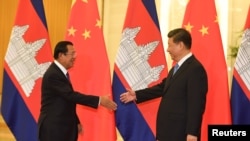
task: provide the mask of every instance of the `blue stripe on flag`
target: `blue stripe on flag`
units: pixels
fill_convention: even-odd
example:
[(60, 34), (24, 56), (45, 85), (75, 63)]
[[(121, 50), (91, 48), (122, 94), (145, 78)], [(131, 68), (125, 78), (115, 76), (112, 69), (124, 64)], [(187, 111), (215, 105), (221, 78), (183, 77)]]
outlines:
[(147, 10), (150, 16), (159, 30), (160, 31), (159, 23), (157, 13), (156, 6), (154, 0), (142, 0), (142, 2)]
[[(125, 141), (155, 141), (155, 138), (150, 128), (138, 109), (135, 103), (131, 102), (132, 103), (125, 104), (120, 101), (120, 94), (126, 91), (123, 85), (115, 72), (114, 71), (113, 80), (113, 87), (112, 85), (113, 93), (113, 97), (118, 106), (118, 107), (115, 114), (116, 121), (116, 125), (119, 130), (120, 133)], [(131, 126), (131, 127), (128, 126), (132, 125)]]
[(233, 77), (232, 84), (231, 102), (232, 116), (233, 124), (250, 124), (250, 102), (246, 95), (239, 84), (238, 84), (237, 80)]
[(34, 9), (37, 13), (38, 17), (39, 17), (43, 24), (46, 28), (47, 30), (47, 25), (46, 18), (44, 13), (46, 12), (44, 12), (43, 1), (41, 0), (31, 0), (32, 6), (33, 4)]
[[(22, 98), (6, 71), (4, 71), (3, 88), (3, 92), (2, 99), (1, 111), (6, 123), (14, 134), (15, 137), (17, 141), (34, 141), (38, 140), (37, 135), (37, 126), (36, 122), (33, 117)], [(41, 101), (36, 101), (39, 102)]]

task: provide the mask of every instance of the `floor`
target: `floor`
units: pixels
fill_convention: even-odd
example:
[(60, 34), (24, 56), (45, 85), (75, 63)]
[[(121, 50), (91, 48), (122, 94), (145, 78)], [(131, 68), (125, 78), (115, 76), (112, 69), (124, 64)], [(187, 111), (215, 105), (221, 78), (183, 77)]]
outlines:
[(16, 141), (9, 129), (5, 123), (2, 116), (0, 114), (0, 141)]

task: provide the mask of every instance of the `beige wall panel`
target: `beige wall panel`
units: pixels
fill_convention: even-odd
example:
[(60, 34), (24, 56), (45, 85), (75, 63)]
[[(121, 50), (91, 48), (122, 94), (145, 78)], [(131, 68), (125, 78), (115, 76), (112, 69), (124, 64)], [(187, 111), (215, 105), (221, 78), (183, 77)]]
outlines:
[(67, 22), (69, 17), (71, 5), (71, 0), (43, 0), (44, 2), (45, 14), (46, 14), (48, 29), (49, 34), (51, 41), (52, 52), (54, 47), (59, 40), (63, 40), (65, 36), (66, 32)]
[(116, 56), (117, 50), (119, 46), (122, 31), (128, 3), (128, 0), (118, 0), (120, 1), (114, 0), (105, 0), (104, 3), (104, 16), (103, 20), (104, 24), (103, 23), (104, 31), (104, 36), (107, 50), (110, 62), (110, 70), (113, 70), (115, 58)]

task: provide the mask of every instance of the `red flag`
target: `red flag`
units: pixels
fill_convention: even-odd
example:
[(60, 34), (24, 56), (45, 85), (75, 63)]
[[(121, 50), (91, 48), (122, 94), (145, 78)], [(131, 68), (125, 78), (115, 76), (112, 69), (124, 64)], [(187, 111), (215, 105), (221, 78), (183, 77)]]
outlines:
[(208, 76), (208, 88), (206, 107), (203, 119), (201, 137), (202, 141), (207, 141), (207, 129), (209, 124), (231, 124), (230, 100), (229, 93), (227, 67), (223, 50), (222, 42), (219, 28), (216, 10), (215, 4), (214, 0), (190, 0), (186, 8), (186, 10), (183, 23), (183, 27), (189, 30), (192, 36), (192, 52), (194, 53), (204, 66), (207, 72)]
[[(72, 41), (76, 50), (77, 54), (77, 58), (75, 62), (74, 66), (70, 71), (71, 79), (75, 90), (86, 94), (99, 95), (109, 95), (112, 100), (111, 89), (111, 82), (110, 67), (106, 50), (104, 40), (102, 28), (102, 23), (99, 16), (97, 4), (95, 0), (88, 1), (76, 0), (72, 5), (70, 17), (68, 23), (66, 39)], [(84, 106), (78, 105), (77, 110), (78, 115), (83, 126), (84, 132), (82, 135), (79, 135), (79, 140), (90, 141), (101, 141), (105, 140), (110, 141), (116, 141), (116, 132), (114, 118), (114, 113), (105, 108), (99, 106), (98, 110)]]
[(40, 0), (20, 0), (17, 11), (15, 22), (12, 31), (7, 51), (5, 56), (4, 65), (4, 73), (3, 90), (1, 110), (4, 119), (14, 135), (17, 140), (30, 141), (34, 141), (38, 140), (37, 131), (37, 122), (40, 110), (40, 106), (41, 92), (40, 88), (41, 84), (41, 78), (53, 59), (50, 44), (44, 10), (43, 6), (43, 2)]

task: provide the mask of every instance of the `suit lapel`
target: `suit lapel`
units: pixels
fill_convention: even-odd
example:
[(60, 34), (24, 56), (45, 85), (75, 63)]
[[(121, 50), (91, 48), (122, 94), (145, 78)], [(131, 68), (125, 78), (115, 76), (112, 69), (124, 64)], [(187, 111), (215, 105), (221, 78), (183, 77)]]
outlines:
[(180, 67), (177, 72), (173, 75), (174, 71), (174, 67), (172, 67), (170, 71), (168, 76), (167, 77), (167, 78), (164, 89), (164, 94), (167, 90), (176, 79), (178, 79), (178, 75), (179, 77), (186, 69), (187, 71), (187, 69), (192, 61), (196, 58), (192, 55), (192, 56), (187, 59)]
[(184, 62), (183, 63), (178, 70), (173, 76), (173, 79), (175, 79), (186, 70), (187, 70), (187, 69), (193, 61), (194, 59), (195, 61), (195, 57), (193, 55), (191, 56)]
[(66, 80), (70, 85), (72, 89), (73, 89), (72, 85), (70, 81), (68, 79), (64, 74), (60, 68), (54, 63), (53, 64), (54, 69), (55, 68), (59, 75), (60, 74), (62, 76), (59, 76), (65, 78), (65, 82)]

